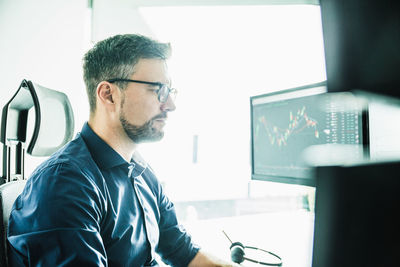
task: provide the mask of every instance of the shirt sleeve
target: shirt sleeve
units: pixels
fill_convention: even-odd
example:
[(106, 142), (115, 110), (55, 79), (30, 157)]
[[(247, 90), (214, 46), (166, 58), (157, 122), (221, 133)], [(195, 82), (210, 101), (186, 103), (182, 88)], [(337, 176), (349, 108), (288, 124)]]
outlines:
[(107, 266), (106, 254), (100, 233), (100, 222), (102, 218), (104, 203), (101, 192), (94, 181), (90, 176), (76, 167), (65, 164), (56, 164), (36, 172), (28, 181), (23, 193), (19, 196), (14, 204), (9, 221), (8, 241), (11, 246), (9, 258), (11, 266), (58, 266)]
[(187, 266), (197, 253), (199, 251), (200, 247), (192, 242), (192, 238), (178, 222), (174, 206), (173, 204), (163, 192), (161, 184), (159, 184), (159, 195), (160, 221), (159, 223), (160, 235), (158, 247), (158, 251), (164, 262), (172, 266), (180, 267), (181, 266)]

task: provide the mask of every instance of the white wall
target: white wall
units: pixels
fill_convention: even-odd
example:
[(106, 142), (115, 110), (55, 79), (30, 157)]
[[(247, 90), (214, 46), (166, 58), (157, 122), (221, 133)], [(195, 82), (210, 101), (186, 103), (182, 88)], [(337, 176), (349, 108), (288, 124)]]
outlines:
[(137, 33), (156, 38), (142, 17), (137, 7), (134, 3), (138, 1), (114, 0), (113, 1), (107, 0), (93, 0), (93, 21), (91, 40), (95, 42), (116, 34)]
[[(0, 0), (0, 79), (1, 83), (0, 96), (0, 107), (2, 108), (15, 92), (23, 79), (31, 80), (46, 87), (65, 92), (69, 97), (75, 113), (81, 116), (75, 116), (76, 123), (75, 132), (79, 130), (88, 113), (88, 105), (82, 77), (81, 58), (88, 45), (88, 39), (85, 35), (87, 30), (86, 23), (88, 13), (86, 1), (78, 0), (42, 0), (38, 1), (20, 0)], [(32, 170), (44, 158), (33, 158), (27, 157), (25, 168), (28, 175)]]
[(38, 1), (20, 0), (1, 0), (0, 5), (0, 58), (1, 96), (0, 105), (2, 106), (10, 99), (17, 89), (22, 79), (29, 79), (44, 86), (64, 92), (69, 96), (75, 112), (86, 112), (87, 108), (86, 99), (81, 71), (81, 58), (87, 45), (85, 37), (85, 23), (87, 12), (86, 1), (76, 0), (65, 1), (61, 0), (42, 0)]

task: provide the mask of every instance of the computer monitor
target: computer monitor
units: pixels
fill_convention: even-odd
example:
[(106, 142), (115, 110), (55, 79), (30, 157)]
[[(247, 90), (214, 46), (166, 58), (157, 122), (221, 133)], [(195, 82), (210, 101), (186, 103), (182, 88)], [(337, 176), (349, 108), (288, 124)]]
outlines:
[[(315, 181), (312, 168), (305, 158), (310, 149), (314, 147), (330, 145), (350, 145), (350, 149), (346, 149), (346, 157), (356, 160), (364, 158), (368, 148), (367, 112), (351, 93), (341, 94), (326, 94), (326, 81), (282, 91), (250, 97), (251, 115), (251, 159), (252, 179), (303, 185), (314, 186)], [(322, 157), (319, 153), (312, 155), (311, 151), (311, 157)]]

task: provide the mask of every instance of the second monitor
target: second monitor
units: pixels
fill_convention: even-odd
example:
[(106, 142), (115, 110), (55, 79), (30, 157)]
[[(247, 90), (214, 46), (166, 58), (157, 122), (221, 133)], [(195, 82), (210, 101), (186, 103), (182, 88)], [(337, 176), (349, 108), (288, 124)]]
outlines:
[[(304, 157), (306, 149), (315, 146), (334, 145), (352, 145), (346, 153), (355, 160), (363, 158), (368, 146), (367, 112), (351, 93), (343, 94), (326, 94), (326, 82), (322, 82), (287, 90), (251, 97), (251, 135), (252, 179), (314, 186), (312, 170), (305, 161)], [(311, 153), (311, 157), (323, 157), (319, 152)]]

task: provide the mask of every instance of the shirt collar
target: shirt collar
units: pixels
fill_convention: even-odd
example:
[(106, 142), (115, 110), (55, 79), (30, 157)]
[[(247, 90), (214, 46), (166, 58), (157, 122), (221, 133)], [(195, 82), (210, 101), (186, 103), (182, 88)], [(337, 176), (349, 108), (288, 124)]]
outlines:
[(81, 135), (88, 147), (94, 160), (98, 166), (102, 169), (107, 169), (112, 168), (116, 166), (123, 165), (129, 166), (131, 170), (130, 173), (134, 176), (138, 176), (142, 174), (145, 170), (147, 168), (147, 164), (141, 156), (136, 150), (133, 155), (130, 163), (129, 163), (111, 147), (98, 136), (90, 127), (86, 121), (82, 129)]
[(101, 169), (106, 169), (114, 167), (120, 165), (125, 164), (129, 164), (118, 153), (98, 136), (90, 127), (86, 121), (81, 131), (81, 135), (88, 147), (94, 160)]
[(140, 154), (136, 151), (135, 151), (132, 157), (130, 165), (132, 166), (131, 176), (136, 177), (140, 176), (146, 170), (147, 166), (147, 164), (143, 159)]

